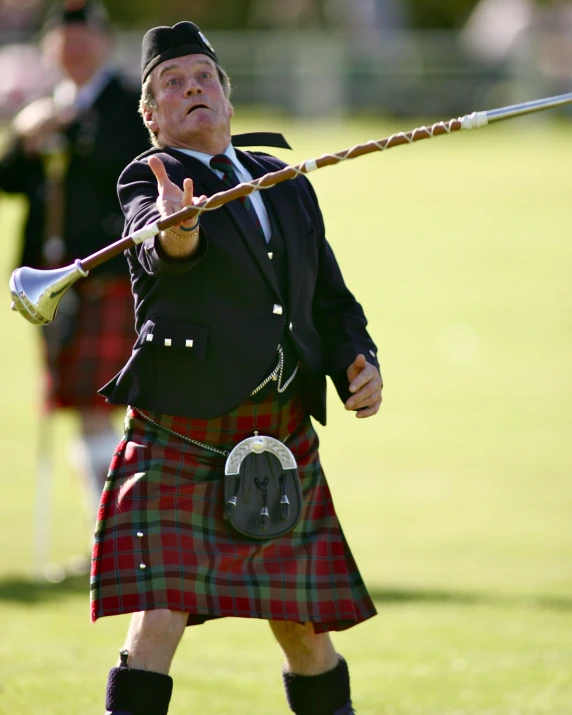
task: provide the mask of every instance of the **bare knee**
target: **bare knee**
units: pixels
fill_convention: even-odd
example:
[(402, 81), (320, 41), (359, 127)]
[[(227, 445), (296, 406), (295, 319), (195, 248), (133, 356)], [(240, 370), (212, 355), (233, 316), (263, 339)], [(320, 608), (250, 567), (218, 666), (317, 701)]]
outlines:
[(270, 626), (285, 656), (285, 666), (287, 671), (305, 675), (316, 675), (332, 669), (338, 664), (338, 656), (328, 633), (316, 634), (311, 623), (303, 624), (291, 622), (271, 621)]
[(188, 618), (187, 614), (165, 609), (140, 612), (133, 614), (125, 644), (125, 648), (129, 653), (128, 665), (132, 668), (153, 671), (167, 674), (173, 657), (184, 632)]

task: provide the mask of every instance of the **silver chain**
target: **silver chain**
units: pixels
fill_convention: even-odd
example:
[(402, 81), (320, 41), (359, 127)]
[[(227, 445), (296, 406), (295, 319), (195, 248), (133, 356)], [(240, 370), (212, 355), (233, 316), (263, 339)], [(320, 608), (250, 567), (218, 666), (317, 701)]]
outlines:
[(278, 380), (277, 392), (281, 394), (286, 390), (298, 372), (299, 365), (297, 364), (293, 372), (286, 382), (287, 383), (282, 384), (284, 365), (284, 354), (282, 346), (280, 344), (276, 347), (279, 354), (278, 363), (274, 370), (264, 379), (262, 383), (253, 390), (250, 394), (250, 396), (254, 396), (267, 385), (271, 380)]
[(137, 414), (150, 423), (163, 430), (190, 443), (223, 456), (227, 457), (231, 453), (227, 450), (222, 450), (185, 436), (157, 422), (141, 411), (134, 408), (136, 410)]
[[(216, 453), (226, 457), (231, 453), (227, 450), (221, 450), (194, 439), (185, 436), (157, 422), (141, 411), (135, 408), (131, 408), (136, 411), (138, 415), (150, 423), (161, 429), (166, 431), (173, 435), (202, 448)], [(290, 432), (281, 442), (285, 444), (292, 435)], [(258, 435), (258, 432), (254, 433)]]
[[(284, 354), (282, 346), (278, 345), (277, 349), (279, 354), (279, 358), (277, 366), (267, 378), (249, 394), (253, 396), (265, 387), (271, 380), (278, 380), (277, 392), (282, 393), (286, 390), (296, 375), (298, 370), (298, 364), (289, 379), (282, 385), (284, 362)], [(133, 408), (143, 419), (161, 429), (192, 444), (201, 448), (218, 454), (226, 457), (231, 453), (227, 450), (222, 450), (186, 436), (179, 433), (154, 420), (140, 410)], [(283, 441), (285, 443), (290, 436), (289, 434)]]

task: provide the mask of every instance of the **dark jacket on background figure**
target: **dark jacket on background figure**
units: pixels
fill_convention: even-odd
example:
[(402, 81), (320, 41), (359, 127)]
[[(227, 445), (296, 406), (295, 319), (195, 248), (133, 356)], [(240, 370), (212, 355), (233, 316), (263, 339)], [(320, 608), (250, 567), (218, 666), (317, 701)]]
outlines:
[[(67, 252), (59, 264), (65, 265), (99, 250), (121, 237), (124, 221), (116, 193), (117, 179), (126, 165), (149, 146), (148, 134), (138, 113), (139, 88), (130, 85), (117, 75), (113, 75), (91, 106), (80, 114), (64, 131), (69, 146), (70, 158), (64, 186), (65, 203), (62, 237)], [(17, 264), (38, 268), (46, 268), (43, 256), (43, 245), (45, 234), (46, 176), (41, 157), (27, 155), (18, 139), (13, 137), (0, 158), (0, 191), (26, 195), (28, 207), (21, 250)], [(118, 256), (94, 271), (99, 273), (127, 275), (128, 269), (124, 256)]]

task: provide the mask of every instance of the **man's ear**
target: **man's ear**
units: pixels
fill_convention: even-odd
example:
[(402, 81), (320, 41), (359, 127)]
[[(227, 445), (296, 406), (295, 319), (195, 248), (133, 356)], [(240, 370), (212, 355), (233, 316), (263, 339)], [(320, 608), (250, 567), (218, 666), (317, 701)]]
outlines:
[(153, 133), (157, 133), (158, 129), (158, 125), (153, 118), (153, 112), (151, 108), (145, 107), (143, 112), (143, 116), (145, 124)]

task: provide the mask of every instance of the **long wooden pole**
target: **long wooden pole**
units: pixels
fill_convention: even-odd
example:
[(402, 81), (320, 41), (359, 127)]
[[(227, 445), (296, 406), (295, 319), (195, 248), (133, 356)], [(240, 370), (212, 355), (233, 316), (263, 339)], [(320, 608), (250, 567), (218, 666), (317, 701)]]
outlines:
[(242, 183), (231, 189), (217, 193), (192, 207), (187, 207), (165, 218), (144, 227), (80, 261), (82, 270), (88, 271), (137, 244), (172, 226), (208, 211), (214, 210), (229, 202), (258, 190), (266, 189), (299, 175), (378, 151), (385, 151), (391, 148), (462, 130), (476, 129), (498, 121), (537, 112), (572, 103), (572, 92), (565, 94), (487, 111), (477, 112), (444, 122), (438, 122), (428, 127), (422, 126), (407, 132), (400, 132), (380, 140), (372, 140), (332, 154), (325, 154), (316, 159), (307, 160), (297, 165), (288, 166), (278, 171), (269, 173), (251, 182)]

